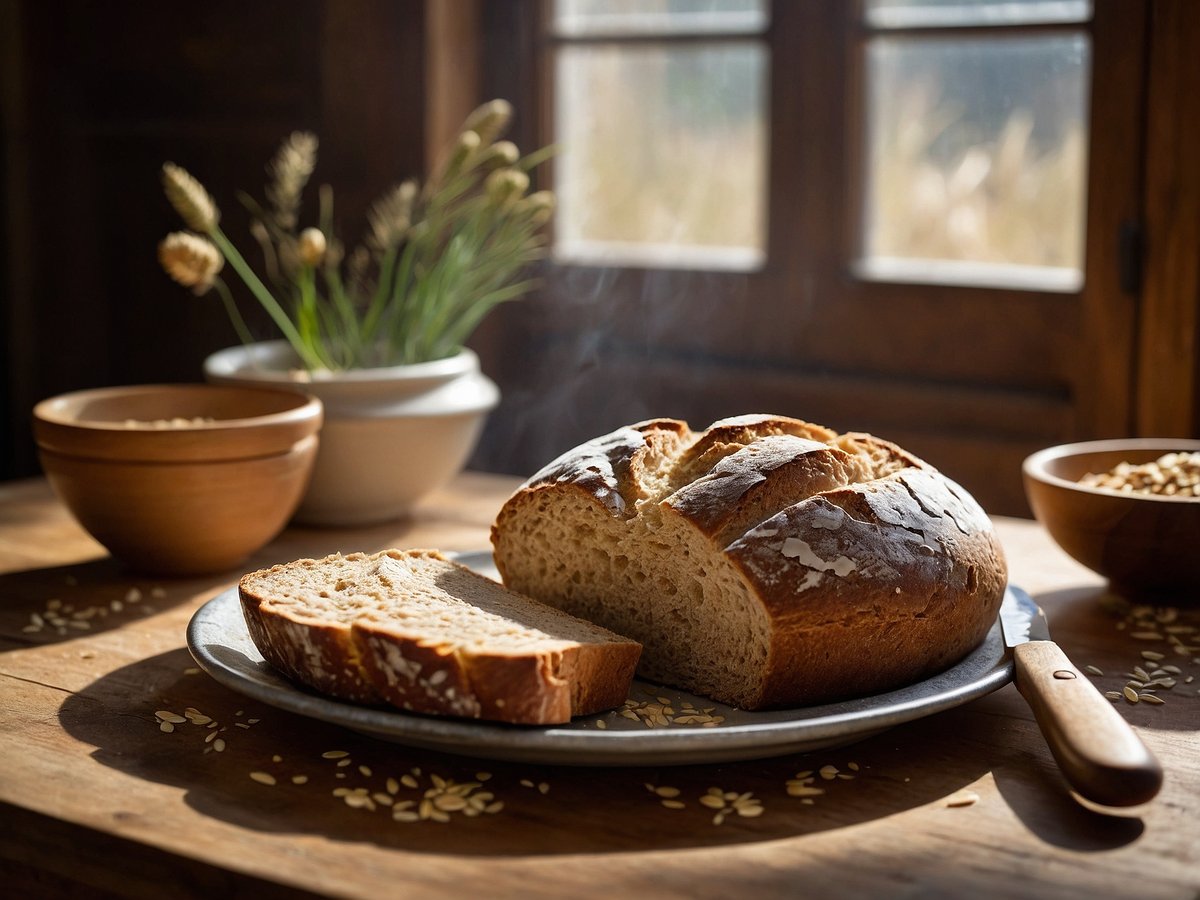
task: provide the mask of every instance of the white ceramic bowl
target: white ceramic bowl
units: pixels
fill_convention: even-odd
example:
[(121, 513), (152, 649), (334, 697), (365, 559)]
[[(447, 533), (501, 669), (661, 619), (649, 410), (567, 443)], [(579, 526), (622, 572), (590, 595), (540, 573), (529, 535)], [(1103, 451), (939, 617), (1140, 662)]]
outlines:
[(279, 387), (302, 390), (319, 398), (325, 406), (325, 422), (313, 477), (295, 518), (302, 524), (342, 526), (365, 525), (405, 516), (420, 499), (446, 483), (462, 470), (479, 437), (488, 412), (497, 404), (500, 395), (496, 385), (481, 373), (477, 356), (468, 349), (442, 360), (406, 366), (353, 370), (298, 381), (298, 362), (286, 342), (276, 341), (245, 347), (230, 348), (210, 356), (204, 364), (206, 379), (215, 383)]

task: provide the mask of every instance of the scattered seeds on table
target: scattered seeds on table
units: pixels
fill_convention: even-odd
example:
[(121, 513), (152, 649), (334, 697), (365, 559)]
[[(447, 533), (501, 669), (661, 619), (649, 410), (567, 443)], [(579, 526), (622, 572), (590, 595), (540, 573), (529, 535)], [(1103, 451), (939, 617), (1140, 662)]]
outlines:
[(946, 800), (945, 805), (950, 808), (966, 807), (973, 805), (979, 801), (979, 795), (975, 792), (971, 790), (964, 790), (957, 793)]
[(785, 787), (789, 796), (809, 798), (825, 794), (825, 789), (814, 785), (815, 778), (809, 773), (797, 773), (797, 777), (786, 782)]

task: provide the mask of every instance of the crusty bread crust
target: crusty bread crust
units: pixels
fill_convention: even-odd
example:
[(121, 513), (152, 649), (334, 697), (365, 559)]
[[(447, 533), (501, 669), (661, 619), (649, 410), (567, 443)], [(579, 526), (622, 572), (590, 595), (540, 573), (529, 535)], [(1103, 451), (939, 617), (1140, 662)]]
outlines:
[(672, 419), (627, 427), (557, 459), (523, 485), (501, 510), (492, 531), (496, 563), (507, 585), (643, 642), (642, 675), (749, 709), (806, 705), (889, 690), (946, 669), (979, 645), (996, 619), (1008, 574), (991, 522), (970, 495), (931, 466), (896, 446), (865, 434), (838, 434), (796, 419), (751, 415), (718, 423), (699, 435)]
[[(290, 678), (334, 697), (364, 704), (389, 704), (408, 711), (538, 725), (554, 724), (619, 705), (626, 699), (640, 652), (639, 644), (512, 592), (431, 550), (388, 551), (370, 556), (360, 553), (294, 562), (245, 575), (239, 582), (239, 595), (250, 635), (266, 660)], [(461, 634), (452, 639), (411, 622), (405, 612), (407, 591), (415, 589), (441, 599), (451, 619), (468, 606), (494, 611), (527, 635), (521, 644), (473, 633), (471, 621), (464, 621)], [(368, 603), (363, 609), (338, 610), (331, 599), (345, 586), (366, 594)], [(350, 583), (358, 576), (373, 579), (370, 587)], [(296, 586), (314, 584), (310, 595)]]

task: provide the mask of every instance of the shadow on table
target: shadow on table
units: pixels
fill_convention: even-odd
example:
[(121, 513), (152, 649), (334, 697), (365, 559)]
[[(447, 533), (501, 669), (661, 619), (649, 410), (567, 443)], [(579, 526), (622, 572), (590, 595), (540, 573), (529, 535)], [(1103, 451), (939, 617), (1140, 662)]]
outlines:
[(184, 579), (171, 579), (137, 574), (109, 555), (85, 562), (0, 574), (0, 654), (23, 647), (66, 643), (130, 625), (148, 615), (167, 611), (179, 605), (216, 592), (219, 586), (231, 580), (234, 575)]
[(1047, 748), (1039, 747), (1027, 736), (1020, 743), (1029, 749), (1023, 754), (1025, 764), (1018, 768), (1000, 767), (993, 773), (997, 790), (1027, 829), (1048, 844), (1076, 852), (1097, 852), (1110, 850), (1132, 843), (1145, 832), (1145, 823), (1136, 815), (1105, 814), (1087, 809), (1072, 798), (1069, 789)]
[[(1059, 644), (1078, 669), (1085, 670), (1090, 665), (1100, 669), (1104, 675), (1088, 674), (1092, 682), (1100, 691), (1120, 691), (1129, 680), (1128, 675), (1136, 665), (1152, 671), (1158, 666), (1171, 666), (1179, 670), (1174, 687), (1157, 689), (1163, 704), (1116, 702), (1116, 708), (1127, 721), (1141, 731), (1200, 731), (1200, 667), (1192, 659), (1200, 659), (1200, 652), (1179, 654), (1170, 642), (1164, 627), (1157, 628), (1162, 640), (1137, 639), (1131, 636), (1135, 629), (1117, 627), (1125, 618), (1111, 609), (1112, 598), (1097, 588), (1080, 588), (1043, 593), (1034, 598), (1047, 614), (1052, 638)], [(1191, 645), (1200, 645), (1200, 608), (1178, 608), (1173, 625), (1196, 628), (1196, 632), (1183, 635)], [(1147, 651), (1163, 655), (1161, 660), (1152, 662), (1141, 655)], [(1188, 675), (1197, 679), (1186, 684)]]
[[(765, 760), (705, 766), (594, 769), (492, 762), (408, 748), (262, 705), (229, 690), (196, 670), (186, 650), (182, 648), (122, 667), (66, 700), (60, 708), (60, 722), (72, 736), (95, 747), (93, 760), (133, 776), (182, 788), (189, 807), (216, 820), (268, 833), (305, 834), (433, 854), (528, 856), (639, 851), (746, 844), (826, 831), (883, 818), (925, 804), (936, 804), (952, 830), (954, 818), (973, 811), (946, 806), (946, 799), (992, 770), (1005, 771), (1004, 797), (1036, 833), (1039, 817), (1066, 817), (1053, 827), (1060, 830), (1076, 823), (1073, 811), (1046, 802), (1062, 790), (1046, 781), (1043, 762), (1029, 752), (1029, 734), (1014, 742), (1011, 719), (1024, 708), (1011, 688), (955, 710), (909, 724), (851, 746)], [(413, 811), (439, 779), (460, 784), (482, 781), (472, 792), (489, 792), (504, 809), (472, 818), (451, 809), (448, 823), (394, 821), (387, 803), (410, 803)], [(740, 795), (748, 791), (762, 803), (763, 814), (747, 818), (729, 810), (721, 824), (714, 824), (715, 810), (698, 802), (713, 787)], [(807, 770), (823, 793), (804, 798), (787, 795), (786, 782)], [(351, 807), (335, 790), (365, 788), (375, 808)], [(163, 733), (154, 714), (160, 710), (191, 717)], [(824, 766), (835, 766), (839, 774), (826, 781), (818, 772)], [(270, 774), (273, 784), (260, 783), (252, 773)], [(682, 801), (684, 808), (667, 808), (663, 799)]]
[(122, 627), (150, 614), (165, 612), (180, 605), (209, 598), (235, 584), (240, 574), (307, 556), (321, 557), (335, 552), (376, 551), (394, 546), (406, 546), (409, 532), (416, 527), (415, 520), (403, 520), (353, 531), (353, 545), (346, 545), (347, 531), (335, 529), (291, 527), (232, 571), (204, 576), (177, 578), (140, 573), (119, 560), (107, 555), (83, 562), (0, 574), (0, 654), (24, 647), (65, 643)]

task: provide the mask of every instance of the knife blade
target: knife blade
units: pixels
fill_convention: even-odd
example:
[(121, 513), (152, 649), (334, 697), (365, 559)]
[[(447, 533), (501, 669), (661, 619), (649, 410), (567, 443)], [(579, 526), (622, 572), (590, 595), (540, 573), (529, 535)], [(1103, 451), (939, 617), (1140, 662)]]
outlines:
[(1071, 662), (1059, 646), (1051, 640), (1045, 613), (1026, 593), (1010, 586), (1001, 607), (1000, 620), (1005, 642), (1013, 654), (1015, 686), (1028, 703), (1058, 765), (1074, 792), (1087, 803), (1113, 808), (1135, 807), (1151, 800), (1161, 788), (1163, 775), (1160, 763), (1113, 706)]

